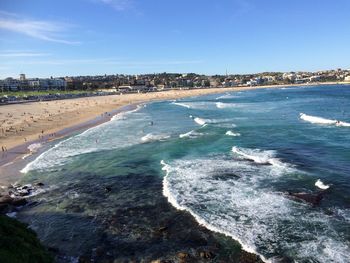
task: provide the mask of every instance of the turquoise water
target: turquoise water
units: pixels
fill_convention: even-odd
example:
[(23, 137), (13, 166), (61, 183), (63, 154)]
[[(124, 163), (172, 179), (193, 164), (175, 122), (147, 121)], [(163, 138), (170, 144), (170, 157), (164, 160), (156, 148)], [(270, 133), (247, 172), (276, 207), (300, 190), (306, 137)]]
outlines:
[[(154, 190), (166, 196), (171, 204), (179, 209), (188, 211), (202, 224), (212, 230), (223, 233), (239, 241), (246, 250), (260, 254), (267, 260), (287, 258), (302, 262), (350, 262), (350, 86), (317, 86), (254, 90), (228, 93), (152, 103), (140, 106), (136, 110), (116, 116), (109, 122), (71, 137), (53, 145), (24, 168), (26, 183), (44, 182), (48, 190), (33, 197), (35, 204), (23, 210), (18, 216), (28, 222), (46, 244), (57, 246), (73, 256), (85, 248), (94, 247), (101, 237), (103, 223), (121, 203), (133, 205), (139, 197), (127, 195), (128, 190), (135, 186), (143, 188), (137, 180), (145, 175), (162, 181), (163, 189)], [(129, 178), (130, 185), (124, 185), (125, 197), (112, 193), (106, 194), (102, 187), (109, 186), (116, 187)], [(313, 204), (295, 196), (301, 193), (305, 196), (322, 197), (321, 201)], [(141, 201), (147, 202), (148, 194), (146, 190)]]

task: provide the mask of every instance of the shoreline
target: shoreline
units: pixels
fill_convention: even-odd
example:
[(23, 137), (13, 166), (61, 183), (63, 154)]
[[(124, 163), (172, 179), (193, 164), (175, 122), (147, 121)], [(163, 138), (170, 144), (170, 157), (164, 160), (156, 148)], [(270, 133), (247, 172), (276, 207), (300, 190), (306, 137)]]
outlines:
[[(5, 139), (0, 135), (0, 146), (5, 145), (8, 150), (0, 155), (0, 186), (4, 184), (12, 184), (19, 180), (23, 175), (18, 168), (29, 162), (19, 159), (26, 155), (32, 158), (39, 155), (43, 150), (45, 144), (62, 139), (76, 132), (81, 132), (85, 130), (99, 125), (106, 122), (110, 121), (112, 117), (120, 113), (134, 109), (138, 105), (158, 101), (216, 94), (239, 91), (262, 89), (268, 89), (288, 87), (307, 87), (337, 85), (350, 85), (350, 82), (336, 82), (318, 83), (311, 83), (283, 85), (270, 85), (241, 87), (215, 88), (198, 89), (172, 90), (148, 93), (135, 94), (113, 95), (71, 99), (69, 100), (73, 110), (62, 113), (57, 117), (68, 119), (64, 125), (51, 128), (42, 135), (43, 127), (46, 127), (47, 121), (51, 122), (53, 117), (49, 114), (48, 118), (40, 120), (34, 130), (27, 136), (24, 142), (19, 142), (17, 138), (25, 135), (16, 135)], [(57, 101), (39, 102), (33, 102), (18, 104), (0, 106), (2, 108), (9, 107), (13, 108), (21, 105), (41, 107), (43, 103), (49, 106), (53, 106), (47, 104), (56, 104), (60, 102), (64, 103), (68, 100), (58, 100)], [(91, 106), (90, 102), (95, 99), (99, 101), (99, 105), (96, 101), (96, 106), (92, 106), (92, 109), (85, 114), (78, 112), (85, 108), (74, 108), (78, 101), (90, 100), (87, 105)], [(43, 144), (39, 150), (32, 153), (28, 152), (28, 146), (37, 143)], [(84, 115), (77, 118), (69, 118), (73, 115)], [(22, 160), (24, 164), (18, 164), (17, 160)], [(103, 105), (107, 100), (102, 99), (109, 99), (109, 104)], [(0, 116), (0, 123), (5, 121), (1, 119), (3, 112)]]
[[(145, 103), (149, 103), (158, 100), (156, 99), (152, 99), (148, 101), (141, 101), (137, 103), (129, 104), (119, 107), (102, 115), (81, 123), (76, 124), (58, 131), (56, 137), (51, 139), (48, 135), (44, 136), (44, 140), (47, 139), (44, 144), (64, 138), (77, 132), (80, 132), (107, 122), (120, 113), (132, 110)], [(6, 172), (12, 169), (13, 171), (18, 173), (18, 168), (21, 164), (28, 163), (30, 159), (36, 158), (40, 153), (46, 150), (45, 147), (41, 147), (38, 152), (31, 155), (30, 158), (23, 160), (20, 157), (26, 154), (26, 150), (29, 145), (35, 143), (40, 143), (40, 139), (35, 141), (27, 142), (10, 149), (9, 155), (6, 160), (0, 159), (0, 184), (2, 184), (4, 179), (10, 180), (16, 178)], [(259, 256), (263, 261), (267, 262), (266, 259), (254, 251), (243, 246), (240, 241), (222, 232), (211, 228), (200, 222), (196, 216), (188, 210), (185, 214), (190, 214), (194, 221), (201, 227), (205, 227), (207, 230), (224, 235), (241, 244), (242, 250), (248, 252), (248, 254), (253, 253)], [(256, 89), (267, 88), (294, 87), (292, 86), (281, 85), (283, 86), (275, 86), (269, 87), (265, 86), (255, 87), (248, 87), (243, 89), (239, 88), (221, 89), (206, 93), (196, 95), (218, 94), (230, 91), (236, 91)], [(182, 210), (167, 199), (170, 198), (163, 193), (164, 198), (166, 198), (170, 205), (177, 209)], [(17, 178), (18, 180), (25, 174), (19, 174)], [(308, 85), (294, 85), (297, 86), (310, 86)], [(182, 98), (187, 96), (177, 97), (175, 98)], [(182, 214), (185, 211), (178, 211)], [(167, 99), (158, 99), (162, 101)], [(197, 96), (191, 94), (190, 96)], [(20, 159), (20, 162), (16, 161)]]
[[(246, 86), (229, 87), (173, 90), (144, 93), (137, 93), (118, 95), (87, 97), (65, 100), (58, 100), (39, 102), (29, 102), (18, 104), (1, 105), (0, 120), (0, 145), (5, 146), (9, 151), (20, 145), (28, 144), (27, 142), (35, 143), (38, 136), (44, 134), (44, 135), (56, 133), (68, 128), (87, 122), (97, 118), (102, 114), (112, 112), (128, 105), (144, 103), (155, 101), (171, 99), (177, 99), (189, 97), (237, 91), (290, 87), (307, 87), (335, 85), (350, 85), (350, 82), (335, 82), (321, 83), (315, 82), (315, 83), (280, 85)], [(25, 124), (30, 128), (28, 132), (16, 129), (14, 133), (10, 131), (11, 135), (7, 136), (4, 129), (10, 125), (3, 125), (7, 118), (18, 118), (18, 116), (13, 116), (13, 108), (24, 106), (30, 110), (34, 108), (46, 108), (44, 112), (49, 114), (36, 120), (32, 117), (34, 123), (29, 124), (28, 117), (21, 115), (22, 119), (20, 119), (16, 122), (11, 122), (10, 128), (14, 128)], [(56, 112), (56, 114), (47, 112), (54, 104), (61, 103), (65, 104), (67, 102), (72, 102), (66, 105), (66, 110)], [(72, 119), (59, 126), (55, 123), (55, 117)], [(80, 115), (79, 118), (69, 118), (75, 114)], [(67, 106), (72, 106), (72, 110), (67, 110)], [(85, 106), (78, 105), (85, 102)], [(88, 109), (92, 109), (88, 112), (84, 112)], [(24, 112), (24, 114), (30, 114), (30, 112)], [(41, 128), (48, 128), (48, 130), (44, 130)], [(46, 125), (49, 120), (50, 125)], [(102, 99), (111, 99), (104, 101)], [(94, 102), (96, 105), (90, 105)], [(23, 109), (19, 109), (15, 111), (20, 111)], [(25, 138), (24, 142), (20, 141)]]

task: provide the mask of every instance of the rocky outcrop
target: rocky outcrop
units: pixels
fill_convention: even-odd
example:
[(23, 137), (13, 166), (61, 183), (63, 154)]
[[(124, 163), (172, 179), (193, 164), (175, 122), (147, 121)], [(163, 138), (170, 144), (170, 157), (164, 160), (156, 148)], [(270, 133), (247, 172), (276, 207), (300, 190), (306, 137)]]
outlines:
[(300, 201), (305, 202), (314, 206), (318, 206), (321, 202), (324, 196), (324, 193), (321, 192), (317, 193), (313, 193), (299, 192), (295, 193), (289, 192), (287, 193), (289, 197), (297, 201)]

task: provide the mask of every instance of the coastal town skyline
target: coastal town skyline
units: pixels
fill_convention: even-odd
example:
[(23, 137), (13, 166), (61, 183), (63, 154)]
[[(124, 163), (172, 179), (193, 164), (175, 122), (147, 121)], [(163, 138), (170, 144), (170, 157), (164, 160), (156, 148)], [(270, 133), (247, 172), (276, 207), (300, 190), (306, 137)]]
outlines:
[(263, 2), (255, 0), (226, 0), (214, 4), (208, 1), (184, 1), (168, 2), (129, 0), (85, 0), (48, 2), (40, 0), (35, 1), (3, 0), (0, 5), (0, 31), (1, 35), (0, 48), (0, 80), (9, 77), (16, 77), (21, 73), (41, 78), (53, 76), (108, 75), (117, 73), (124, 74), (138, 74), (158, 72), (194, 72), (207, 75), (223, 74), (244, 74), (262, 72), (318, 71), (334, 68), (349, 68), (350, 55), (348, 50), (349, 37), (346, 33), (350, 23), (347, 13), (350, 3), (344, 0), (337, 1), (337, 5), (329, 1), (306, 1), (297, 0), (282, 4), (273, 0)]
[(208, 75), (192, 73), (169, 73), (165, 72), (161, 73), (145, 74), (120, 74), (84, 76), (79, 76), (51, 77), (47, 78), (29, 77), (23, 73), (19, 74), (18, 78), (9, 77), (2, 80), (0, 79), (0, 92), (30, 91), (49, 90), (107, 90), (115, 92), (142, 92), (157, 91), (173, 89), (210, 88), (220, 88), (253, 86), (303, 84), (328, 83), (350, 83), (350, 70), (337, 68), (339, 69), (311, 72), (265, 72), (253, 74), (234, 74), (216, 75)]

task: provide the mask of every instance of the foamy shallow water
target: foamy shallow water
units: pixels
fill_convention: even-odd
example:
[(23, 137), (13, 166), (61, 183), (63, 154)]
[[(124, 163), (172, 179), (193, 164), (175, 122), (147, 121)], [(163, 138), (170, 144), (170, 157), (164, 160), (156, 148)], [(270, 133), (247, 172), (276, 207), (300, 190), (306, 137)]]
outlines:
[[(174, 101), (158, 102), (118, 116), (109, 122), (64, 140), (51, 147), (23, 169), (26, 174), (24, 182), (44, 181), (48, 185), (55, 185), (56, 193), (48, 191), (32, 198), (40, 203), (27, 211), (35, 220), (29, 222), (32, 226), (47, 243), (61, 243), (55, 237), (55, 233), (64, 232), (70, 223), (77, 222), (66, 211), (67, 204), (90, 202), (97, 193), (96, 187), (109, 180), (116, 184), (119, 174), (129, 173), (143, 176), (145, 171), (151, 171), (152, 176), (163, 177), (163, 194), (174, 207), (188, 211), (202, 224), (211, 230), (223, 233), (239, 241), (246, 250), (260, 254), (267, 262), (280, 258), (289, 258), (299, 262), (307, 261), (324, 262), (350, 262), (350, 229), (348, 200), (350, 195), (350, 133), (346, 125), (336, 125), (336, 119), (346, 124), (350, 122), (350, 90), (348, 86), (260, 90), (199, 97)], [(74, 210), (75, 215), (98, 218), (112, 212), (118, 205), (118, 200), (111, 199), (107, 202), (102, 202), (96, 210)], [(316, 195), (324, 190), (323, 199), (317, 206), (290, 197), (288, 193), (304, 193)], [(77, 225), (77, 231), (88, 231), (97, 227), (95, 222)], [(46, 229), (45, 219), (38, 216), (44, 213), (52, 215), (50, 229)], [(84, 235), (72, 242), (83, 242), (92, 236)], [(90, 196), (86, 195), (85, 183), (92, 188)], [(78, 251), (78, 244), (72, 244)]]

